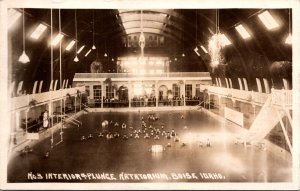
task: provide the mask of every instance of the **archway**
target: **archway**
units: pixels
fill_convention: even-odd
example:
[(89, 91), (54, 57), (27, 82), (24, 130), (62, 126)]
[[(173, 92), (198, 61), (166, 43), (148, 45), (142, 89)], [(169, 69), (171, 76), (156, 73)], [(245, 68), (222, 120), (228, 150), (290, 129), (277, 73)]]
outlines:
[(125, 86), (123, 85), (119, 87), (118, 92), (118, 96), (120, 101), (128, 101), (128, 88)]
[(159, 98), (158, 96), (159, 100), (162, 100), (167, 98), (167, 93), (168, 89), (166, 85), (163, 85), (159, 86), (159, 90), (158, 88), (159, 94)]

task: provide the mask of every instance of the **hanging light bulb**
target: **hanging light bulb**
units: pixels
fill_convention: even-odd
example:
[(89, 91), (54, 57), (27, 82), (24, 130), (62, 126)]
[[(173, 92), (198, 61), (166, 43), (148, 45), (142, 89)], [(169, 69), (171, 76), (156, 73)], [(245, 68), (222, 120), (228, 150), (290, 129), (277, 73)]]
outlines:
[(114, 58), (112, 58), (111, 61), (114, 61)]
[(18, 61), (24, 64), (28, 63), (29, 61), (30, 63), (30, 60), (28, 56), (26, 55), (25, 50), (25, 25), (24, 12), (24, 8), (23, 10), (23, 50), (22, 54), (19, 58)]
[(24, 64), (28, 63), (29, 61), (30, 63), (30, 60), (28, 56), (26, 54), (24, 50), (22, 54), (19, 58), (18, 61)]
[(104, 57), (107, 57), (108, 56), (106, 52), (104, 55)]
[(77, 54), (74, 59), (74, 62), (78, 62), (79, 60), (77, 56)]
[(92, 49), (95, 50), (96, 48), (94, 41), (95, 32), (94, 25), (94, 21), (95, 23), (94, 18), (94, 10), (93, 12), (93, 44)]
[[(75, 52), (76, 50), (76, 55), (74, 59), (74, 62), (78, 62), (79, 60), (77, 54), (78, 54), (77, 47), (77, 42), (78, 44), (77, 39), (77, 12), (75, 8), (75, 29), (76, 41), (76, 45), (75, 43), (76, 47), (75, 45), (76, 49)], [(83, 45), (80, 51), (82, 50), (84, 46)]]
[(186, 54), (182, 53), (182, 57), (185, 57), (185, 55)]
[(286, 39), (285, 42), (287, 44), (292, 44), (292, 38), (291, 34), (289, 34)]
[(289, 10), (289, 33), (285, 41), (285, 43), (291, 45), (292, 43), (291, 27), (291, 23), (290, 12), (290, 8)]

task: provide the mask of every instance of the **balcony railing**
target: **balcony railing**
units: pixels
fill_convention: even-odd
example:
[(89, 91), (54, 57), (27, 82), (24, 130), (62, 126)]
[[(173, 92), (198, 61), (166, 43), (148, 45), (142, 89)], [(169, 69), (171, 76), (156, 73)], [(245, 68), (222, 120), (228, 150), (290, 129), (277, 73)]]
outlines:
[(292, 94), (293, 96), (292, 90), (286, 90), (282, 89), (282, 90), (277, 89), (273, 89), (271, 90), (272, 96), (272, 104), (274, 105), (286, 107), (291, 107), (292, 105)]
[(231, 89), (222, 87), (208, 86), (204, 86), (203, 89), (207, 89), (209, 94), (215, 94), (223, 96), (237, 99), (259, 104), (264, 104), (269, 96), (271, 95), (272, 97), (272, 104), (275, 105), (289, 107), (293, 106), (292, 105), (292, 90), (284, 90), (272, 89), (271, 94), (263, 93), (258, 92), (241, 90), (235, 89)]
[(169, 72), (171, 73), (153, 74), (142, 74), (124, 73), (77, 73), (75, 74), (74, 81), (78, 81), (80, 79), (86, 78), (90, 79), (97, 78), (129, 78), (127, 79), (138, 77), (146, 77), (144, 78), (151, 77), (157, 77), (161, 78), (176, 77), (180, 78), (181, 77), (209, 77), (210, 79), (210, 75), (209, 72)]
[(72, 88), (66, 89), (62, 89), (54, 91), (45, 92), (36, 94), (29, 94), (11, 98), (11, 110), (15, 110), (23, 108), (28, 106), (30, 102), (30, 101), (35, 100), (37, 104), (49, 102), (51, 100), (56, 100), (60, 99), (68, 94), (73, 95), (77, 93), (77, 91), (83, 92), (85, 91), (85, 87), (83, 86), (81, 87)]

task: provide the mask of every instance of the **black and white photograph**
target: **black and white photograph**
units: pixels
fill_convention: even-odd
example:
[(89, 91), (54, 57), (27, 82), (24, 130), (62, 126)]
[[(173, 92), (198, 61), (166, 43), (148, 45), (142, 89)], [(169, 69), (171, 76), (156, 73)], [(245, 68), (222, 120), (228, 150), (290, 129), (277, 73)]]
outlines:
[(191, 190), (212, 189), (216, 190), (235, 189), (299, 189), (299, 56), (299, 0), (282, 1), (230, 1), (220, 0), (209, 1), (177, 0), (172, 2), (125, 0), (48, 0), (44, 2), (33, 0), (1, 0), (0, 4), (1, 14), (0, 27), (1, 69), (1, 141), (1, 189), (77, 189), (81, 190), (96, 189), (134, 189)]

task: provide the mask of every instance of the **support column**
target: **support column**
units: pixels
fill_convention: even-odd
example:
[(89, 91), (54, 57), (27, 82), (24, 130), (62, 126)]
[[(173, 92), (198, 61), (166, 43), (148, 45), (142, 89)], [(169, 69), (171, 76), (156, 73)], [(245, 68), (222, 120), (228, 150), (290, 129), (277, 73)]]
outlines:
[(184, 83), (186, 83), (185, 79), (183, 84), (184, 86), (184, 106), (186, 106), (186, 94), (185, 96), (186, 92), (186, 89), (185, 88), (186, 84)]
[(155, 84), (155, 91), (156, 103), (156, 107), (158, 107), (158, 102), (159, 98), (158, 100), (159, 95), (158, 86), (158, 82), (156, 79)]
[(131, 104), (132, 94), (131, 96), (132, 92), (132, 86), (131, 81), (128, 81), (128, 94), (129, 104), (129, 108), (131, 108)]
[(79, 111), (81, 111), (81, 91), (79, 94)]
[(74, 96), (75, 100), (75, 105), (74, 103), (75, 109), (75, 116), (76, 114), (76, 95)]
[(103, 108), (103, 107), (104, 103), (103, 105), (104, 99), (103, 100), (104, 92), (104, 84), (102, 80), (101, 82), (101, 100), (100, 98), (101, 102), (101, 108)]
[(208, 108), (210, 111), (210, 94), (208, 94), (208, 104), (209, 108)]
[(279, 119), (282, 129), (283, 132), (287, 143), (291, 153), (293, 156), (293, 152), (290, 140), (289, 139), (288, 135), (283, 122), (282, 119), (279, 114), (277, 110), (278, 109), (274, 109), (276, 110), (276, 113)]

